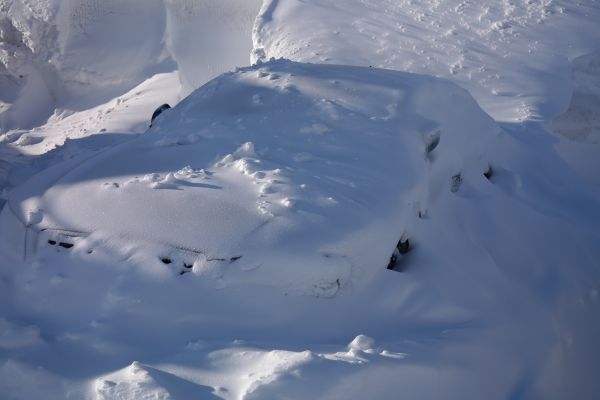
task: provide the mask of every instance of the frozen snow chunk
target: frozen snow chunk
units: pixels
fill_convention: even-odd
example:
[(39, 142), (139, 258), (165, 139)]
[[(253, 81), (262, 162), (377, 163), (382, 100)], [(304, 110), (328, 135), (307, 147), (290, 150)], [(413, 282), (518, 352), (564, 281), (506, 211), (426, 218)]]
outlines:
[(151, 184), (151, 188), (156, 189), (173, 189), (177, 188), (177, 185), (178, 179), (176, 178), (174, 173), (168, 173), (165, 177), (165, 178), (159, 181), (156, 181)]
[(179, 170), (175, 174), (175, 178), (180, 179), (195, 179), (197, 178), (204, 179), (208, 178), (209, 174), (206, 170), (202, 169), (195, 169), (188, 165)]
[(288, 208), (292, 208), (296, 204), (296, 200), (289, 198), (285, 198), (281, 200), (281, 204), (285, 207)]
[(245, 157), (256, 157), (255, 149), (254, 148), (254, 144), (251, 142), (247, 142), (243, 144), (234, 152), (234, 154), (233, 155), (238, 158)]
[(349, 350), (367, 352), (372, 352), (374, 347), (375, 343), (374, 339), (365, 335), (361, 334), (354, 338), (352, 342), (349, 343), (348, 348)]

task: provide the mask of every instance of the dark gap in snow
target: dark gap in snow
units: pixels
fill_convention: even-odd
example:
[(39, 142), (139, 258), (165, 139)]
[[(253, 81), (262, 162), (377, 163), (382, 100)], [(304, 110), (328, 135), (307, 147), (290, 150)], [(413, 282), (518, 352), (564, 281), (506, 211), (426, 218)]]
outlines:
[(56, 245), (58, 243), (54, 240), (48, 240), (48, 244), (52, 245)]
[(398, 272), (403, 272), (405, 268), (401, 267), (400, 260), (400, 256), (404, 256), (410, 251), (411, 247), (410, 242), (408, 238), (401, 238), (395, 248), (388, 264), (387, 269), (392, 270)]
[(161, 257), (160, 259), (164, 264), (168, 264), (167, 265), (172, 263), (172, 260), (168, 257)]
[(439, 130), (436, 131), (428, 135), (426, 139), (426, 153), (429, 154), (439, 145), (441, 136)]
[(183, 264), (184, 268), (189, 269), (191, 269), (193, 266), (193, 262), (192, 264), (184, 262)]
[(73, 247), (74, 245), (73, 243), (61, 242), (59, 242), (59, 246), (64, 248), (69, 249)]
[(241, 256), (235, 256), (230, 258), (230, 262), (233, 262), (238, 260), (243, 257)]
[(492, 165), (488, 165), (488, 167), (486, 171), (483, 174), (486, 179), (491, 180), (491, 178), (493, 175), (493, 170), (491, 166)]

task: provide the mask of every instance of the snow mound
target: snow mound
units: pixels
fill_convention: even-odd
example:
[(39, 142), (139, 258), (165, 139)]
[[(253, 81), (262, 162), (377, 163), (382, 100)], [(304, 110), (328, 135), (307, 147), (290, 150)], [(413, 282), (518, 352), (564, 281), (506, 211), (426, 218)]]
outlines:
[[(501, 131), (465, 91), (448, 82), (422, 76), (368, 68), (302, 64), (281, 60), (238, 70), (214, 80), (159, 117), (148, 133), (137, 139), (83, 161), (75, 159), (41, 173), (14, 191), (4, 212), (4, 221), (11, 221), (10, 213), (25, 224), (28, 243), (16, 248), (27, 254), (39, 231), (38, 245), (65, 240), (46, 237), (53, 231), (79, 237), (100, 231), (116, 237), (131, 238), (169, 246), (174, 250), (157, 254), (164, 264), (186, 264), (198, 276), (215, 269), (231, 271), (230, 282), (257, 282), (285, 287), (291, 293), (330, 297), (350, 283), (356, 284), (386, 267), (399, 240), (412, 236), (414, 226), (432, 204), (454, 198), (463, 181), (475, 186), (484, 185), (489, 141)], [(38, 218), (34, 221), (26, 219), (33, 211)]]
[(96, 400), (124, 400), (147, 399), (166, 400), (173, 399), (196, 398), (200, 396), (205, 399), (218, 397), (212, 395), (212, 388), (196, 384), (169, 373), (142, 364), (136, 361), (127, 367), (121, 370), (96, 379), (94, 387), (95, 396)]

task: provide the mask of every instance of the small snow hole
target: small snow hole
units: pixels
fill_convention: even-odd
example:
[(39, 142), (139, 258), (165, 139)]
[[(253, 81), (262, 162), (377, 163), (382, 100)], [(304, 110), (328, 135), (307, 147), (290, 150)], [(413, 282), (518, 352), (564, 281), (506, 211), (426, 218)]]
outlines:
[(73, 243), (61, 242), (59, 242), (59, 246), (64, 248), (69, 249), (73, 247), (74, 245)]
[(168, 257), (161, 257), (160, 259), (164, 264), (168, 264), (167, 265), (172, 263), (172, 260)]

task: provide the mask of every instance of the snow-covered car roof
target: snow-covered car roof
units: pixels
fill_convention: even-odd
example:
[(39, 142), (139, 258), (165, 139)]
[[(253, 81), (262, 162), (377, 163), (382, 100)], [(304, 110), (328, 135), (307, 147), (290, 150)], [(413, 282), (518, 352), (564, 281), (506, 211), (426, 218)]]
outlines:
[(385, 268), (400, 237), (410, 237), (412, 227), (425, 215), (430, 204), (453, 194), (470, 174), (482, 180), (487, 164), (485, 157), (487, 140), (500, 129), (478, 106), (466, 91), (447, 81), (423, 76), (371, 68), (304, 64), (278, 60), (237, 70), (211, 81), (170, 110), (160, 115), (147, 133), (127, 143), (84, 160), (73, 159), (41, 173), (13, 192), (0, 223), (6, 232), (13, 216), (36, 232), (56, 231), (83, 237), (95, 232), (166, 246), (203, 257), (204, 261), (233, 261), (243, 269), (259, 269), (266, 283), (303, 281), (327, 294), (354, 279), (367, 277), (373, 269)]

